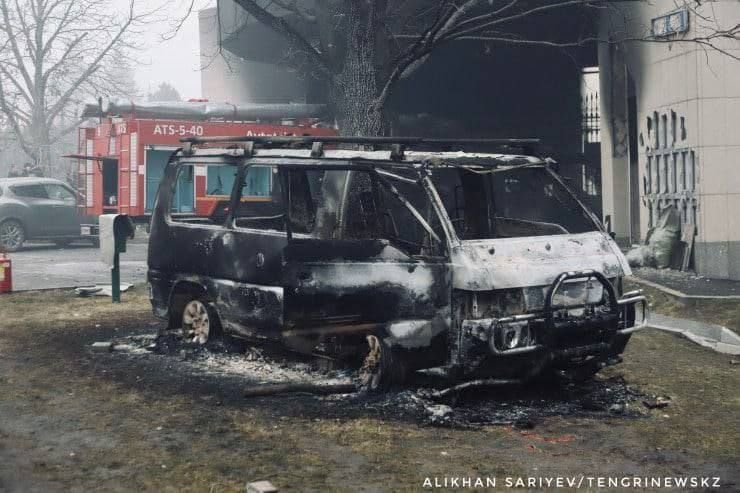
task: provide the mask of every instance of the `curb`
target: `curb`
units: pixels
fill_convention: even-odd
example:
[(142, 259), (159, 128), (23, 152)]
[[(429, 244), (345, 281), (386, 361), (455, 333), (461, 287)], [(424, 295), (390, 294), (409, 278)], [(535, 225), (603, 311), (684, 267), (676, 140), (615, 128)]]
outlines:
[(639, 284), (642, 284), (661, 291), (677, 298), (689, 300), (697, 299), (698, 300), (702, 299), (709, 300), (740, 300), (740, 295), (690, 295), (664, 286), (655, 282), (643, 279), (634, 275), (629, 279)]

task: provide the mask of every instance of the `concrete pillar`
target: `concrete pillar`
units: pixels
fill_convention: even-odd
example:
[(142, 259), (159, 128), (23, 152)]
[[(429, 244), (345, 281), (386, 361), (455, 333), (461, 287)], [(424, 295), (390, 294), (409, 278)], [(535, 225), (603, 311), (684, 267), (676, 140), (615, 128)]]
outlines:
[(600, 44), (598, 53), (601, 76), (600, 82), (601, 147), (602, 163), (602, 197), (604, 217), (610, 216), (612, 227), (620, 244), (628, 244), (630, 232), (629, 197), (629, 143), (628, 120), (628, 91), (626, 66), (621, 46), (613, 44)]

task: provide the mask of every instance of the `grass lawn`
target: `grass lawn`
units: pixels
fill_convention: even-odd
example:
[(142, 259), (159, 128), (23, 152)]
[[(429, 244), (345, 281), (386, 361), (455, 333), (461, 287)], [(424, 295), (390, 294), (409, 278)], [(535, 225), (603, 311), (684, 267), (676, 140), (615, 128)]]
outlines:
[(530, 431), (504, 426), (486, 426), (469, 429), (437, 428), (368, 413), (337, 418), (324, 416), (321, 402), (312, 397), (245, 399), (216, 378), (193, 379), (178, 373), (177, 357), (150, 355), (138, 359), (89, 352), (89, 341), (109, 339), (117, 330), (152, 331), (160, 322), (153, 319), (144, 288), (139, 287), (123, 295), (124, 302), (116, 306), (107, 298), (78, 298), (64, 291), (0, 295), (0, 490), (41, 491), (243, 491), (246, 481), (267, 479), (283, 490), (357, 491), (361, 490), (406, 491), (419, 490), (426, 476), (506, 476), (623, 475), (657, 476), (674, 475), (719, 476), (729, 489), (738, 489), (740, 393), (740, 375), (728, 356), (717, 354), (669, 334), (650, 330), (635, 334), (620, 365), (607, 369), (601, 378), (621, 377), (644, 393), (671, 397), (668, 408), (648, 410), (638, 401), (629, 404), (643, 416), (634, 418), (606, 414), (600, 417), (560, 415), (543, 419)]

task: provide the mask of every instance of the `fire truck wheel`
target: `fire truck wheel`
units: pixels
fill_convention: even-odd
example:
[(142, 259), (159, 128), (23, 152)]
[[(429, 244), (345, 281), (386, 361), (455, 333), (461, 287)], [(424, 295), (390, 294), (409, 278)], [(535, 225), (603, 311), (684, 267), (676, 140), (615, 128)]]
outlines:
[(7, 220), (0, 224), (0, 251), (15, 252), (21, 248), (26, 239), (24, 227), (19, 221), (10, 219), (12, 220)]

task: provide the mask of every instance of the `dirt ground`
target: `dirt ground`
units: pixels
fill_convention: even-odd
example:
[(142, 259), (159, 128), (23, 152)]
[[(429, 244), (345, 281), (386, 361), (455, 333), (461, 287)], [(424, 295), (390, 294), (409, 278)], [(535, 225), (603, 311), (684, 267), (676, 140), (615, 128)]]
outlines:
[[(303, 366), (265, 359), (245, 364), (252, 349), (241, 346), (215, 354), (178, 348), (160, 355), (146, 350), (146, 343), (162, 324), (152, 317), (143, 288), (124, 294), (124, 304), (112, 305), (109, 299), (81, 299), (63, 291), (0, 296), (0, 491), (243, 491), (245, 482), (266, 479), (283, 490), (359, 491), (422, 490), (426, 478), (465, 477), (497, 478), (501, 487), (505, 477), (624, 476), (655, 477), (719, 477), (723, 490), (739, 489), (740, 376), (730, 357), (716, 354), (677, 337), (655, 331), (640, 332), (632, 339), (622, 364), (603, 371), (595, 382), (578, 387), (560, 387), (553, 382), (464, 396), (448, 415), (456, 419), (436, 421), (413, 388), (397, 389), (386, 395), (373, 397), (294, 395), (244, 399), (242, 389), (252, 381), (238, 373), (243, 366), (253, 375), (256, 368), (280, 368), (288, 374)], [(93, 342), (111, 340), (133, 343), (126, 352), (96, 353), (89, 348)], [(650, 410), (641, 402), (656, 396), (671, 397), (668, 407)], [(215, 359), (218, 371), (203, 371)]]

